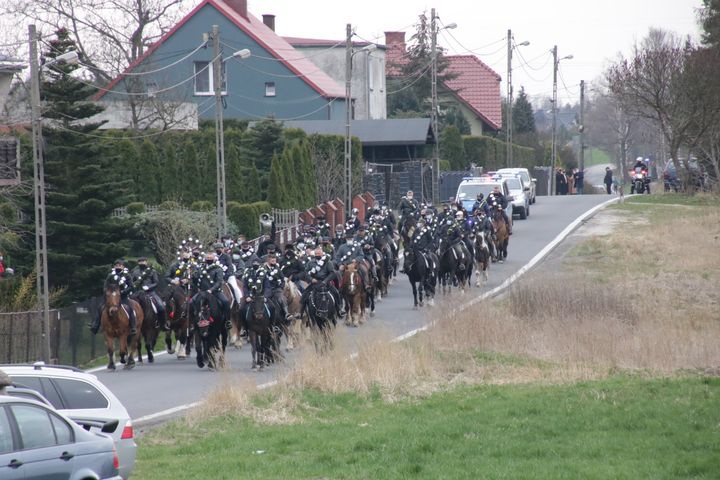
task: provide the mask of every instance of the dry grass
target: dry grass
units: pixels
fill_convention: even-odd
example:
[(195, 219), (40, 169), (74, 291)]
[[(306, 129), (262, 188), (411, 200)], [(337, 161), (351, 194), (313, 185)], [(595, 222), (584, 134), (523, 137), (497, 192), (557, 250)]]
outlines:
[[(642, 235), (625, 223), (610, 236), (590, 237), (587, 252), (566, 260), (582, 267), (545, 271), (542, 265), (498, 300), (487, 301), (457, 313), (438, 306), (436, 326), (406, 342), (391, 343), (391, 335), (379, 334), (352, 346), (339, 329), (334, 350), (318, 355), (308, 344), (296, 366), (274, 388), (266, 408), (253, 401), (254, 387), (229, 382), (212, 392), (205, 405), (188, 419), (194, 423), (208, 415), (236, 412), (266, 424), (299, 422), (293, 411), (302, 401), (300, 392), (307, 389), (331, 394), (350, 392), (366, 395), (379, 391), (386, 400), (426, 395), (462, 383), (560, 383), (606, 377), (619, 369), (650, 375), (673, 375), (683, 369), (717, 369), (720, 365), (720, 315), (717, 308), (720, 289), (720, 212), (714, 210), (698, 216), (680, 216), (655, 224), (642, 224)], [(594, 276), (608, 274), (608, 263), (613, 280), (599, 284)], [(637, 268), (632, 265), (648, 265), (651, 269)]]

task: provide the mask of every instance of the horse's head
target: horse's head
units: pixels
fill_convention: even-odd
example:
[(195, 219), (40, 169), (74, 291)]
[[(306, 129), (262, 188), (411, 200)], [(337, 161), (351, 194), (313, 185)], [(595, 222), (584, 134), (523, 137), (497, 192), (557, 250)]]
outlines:
[(201, 292), (198, 299), (195, 303), (194, 308), (194, 316), (196, 324), (196, 327), (201, 337), (208, 337), (210, 327), (215, 320), (212, 316), (211, 307), (211, 303), (209, 297), (211, 295), (206, 292)]
[(266, 312), (266, 302), (264, 297), (261, 293), (260, 295), (253, 295), (250, 305), (251, 314), (256, 321), (261, 321), (264, 319)]
[(405, 272), (409, 272), (414, 264), (416, 263), (416, 253), (411, 249), (406, 249), (404, 253), (403, 268)]
[(360, 277), (358, 271), (357, 272), (358, 267), (355, 261), (347, 265), (343, 273), (343, 286), (347, 289), (348, 293), (352, 294), (356, 293), (360, 286)]
[(108, 309), (109, 316), (114, 316), (119, 308), (121, 301), (121, 297), (120, 290), (118, 285), (109, 285), (105, 292), (105, 304)]
[(313, 292), (312, 299), (312, 303), (314, 308), (316, 312), (319, 316), (323, 317), (327, 316), (330, 309), (331, 303), (331, 296), (326, 285), (322, 283), (318, 283), (315, 287)]

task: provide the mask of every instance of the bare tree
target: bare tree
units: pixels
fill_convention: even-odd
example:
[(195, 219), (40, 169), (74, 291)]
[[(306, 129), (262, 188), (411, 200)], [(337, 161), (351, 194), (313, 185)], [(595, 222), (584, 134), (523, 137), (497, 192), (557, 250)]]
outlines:
[(322, 137), (309, 136), (308, 143), (311, 159), (315, 167), (316, 191), (316, 200), (318, 204), (334, 198), (344, 198), (344, 170), (343, 166), (344, 158), (344, 154), (343, 145), (337, 142), (333, 142), (323, 141)]
[(661, 130), (677, 172), (681, 172), (687, 186), (690, 169), (687, 157), (680, 161), (679, 152), (683, 144), (692, 146), (708, 128), (709, 122), (717, 113), (718, 105), (708, 99), (706, 88), (708, 79), (700, 80), (696, 48), (673, 34), (662, 30), (651, 29), (648, 35), (639, 46), (634, 47), (632, 59), (622, 59), (610, 68), (606, 76), (610, 91), (627, 109), (628, 114), (655, 122)]

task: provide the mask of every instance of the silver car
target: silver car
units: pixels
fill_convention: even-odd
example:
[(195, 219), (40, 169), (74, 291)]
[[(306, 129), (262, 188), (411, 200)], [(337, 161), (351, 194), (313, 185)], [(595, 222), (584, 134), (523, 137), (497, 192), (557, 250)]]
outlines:
[(119, 480), (117, 456), (112, 439), (105, 435), (87, 431), (50, 407), (33, 400), (4, 395), (0, 395), (0, 480), (31, 479), (35, 480), (56, 479), (70, 480), (103, 479)]
[(531, 177), (529, 170), (526, 168), (503, 168), (498, 170), (497, 170), (496, 174), (502, 175), (509, 174), (515, 175), (519, 175), (523, 182), (525, 186), (530, 188), (527, 192), (527, 196), (529, 197), (529, 204), (534, 204), (536, 200), (536, 186), (537, 180)]
[(511, 175), (505, 174), (501, 176), (505, 179), (511, 195), (512, 211), (513, 215), (519, 215), (519, 218), (524, 220), (530, 215), (530, 205), (529, 188), (523, 182), (522, 178), (518, 175)]
[(118, 424), (115, 430), (110, 432), (120, 461), (119, 470), (120, 476), (125, 479), (129, 478), (134, 467), (136, 452), (132, 422), (128, 412), (114, 394), (94, 376), (76, 368), (51, 365), (44, 365), (41, 361), (31, 365), (2, 365), (0, 368), (8, 374), (16, 386), (29, 388), (38, 392), (49, 401), (57, 411), (82, 424), (94, 423), (100, 425), (117, 420)]

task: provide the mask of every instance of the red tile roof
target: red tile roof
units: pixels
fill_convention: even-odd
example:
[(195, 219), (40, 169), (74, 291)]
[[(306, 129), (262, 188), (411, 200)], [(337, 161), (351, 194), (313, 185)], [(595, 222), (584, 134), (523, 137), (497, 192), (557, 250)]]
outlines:
[(473, 55), (455, 55), (445, 57), (449, 62), (445, 72), (457, 75), (454, 79), (443, 82), (444, 86), (460, 100), (464, 103), (492, 128), (498, 131), (502, 126), (502, 119), (500, 85), (501, 77), (487, 65)]
[[(189, 13), (139, 58), (128, 67), (125, 72), (131, 71), (139, 65), (203, 7), (208, 4), (213, 6), (230, 20), (246, 34), (266, 49), (271, 55), (280, 60), (286, 67), (320, 94), (329, 98), (345, 98), (345, 89), (316, 66), (260, 20), (248, 13), (247, 17), (242, 15), (223, 0), (204, 0)], [(123, 78), (122, 73), (112, 81), (105, 89), (110, 90)], [(95, 97), (99, 99), (107, 92), (103, 90)]]

